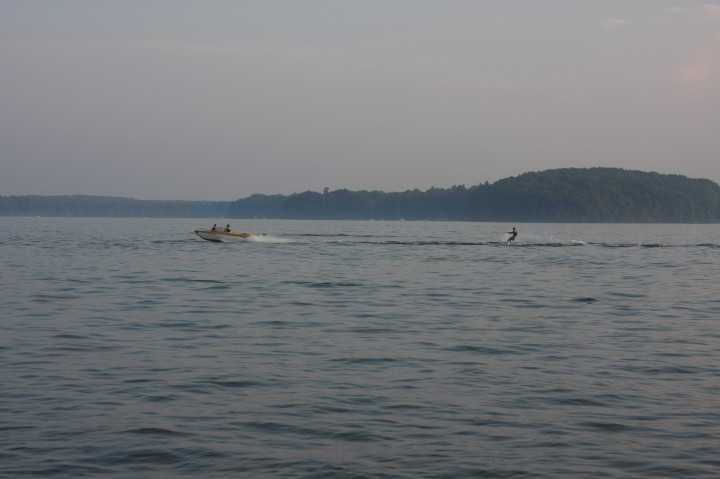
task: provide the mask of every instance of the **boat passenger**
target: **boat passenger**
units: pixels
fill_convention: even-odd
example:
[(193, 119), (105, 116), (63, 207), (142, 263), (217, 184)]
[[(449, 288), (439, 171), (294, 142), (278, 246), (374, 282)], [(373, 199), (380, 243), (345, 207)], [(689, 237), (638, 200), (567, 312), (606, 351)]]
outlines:
[(230, 226), (231, 225), (227, 224), (225, 230), (223, 231), (227, 232), (231, 232), (232, 231)]
[(216, 232), (214, 231), (218, 231), (218, 227), (217, 224), (214, 224), (211, 229), (211, 231)]

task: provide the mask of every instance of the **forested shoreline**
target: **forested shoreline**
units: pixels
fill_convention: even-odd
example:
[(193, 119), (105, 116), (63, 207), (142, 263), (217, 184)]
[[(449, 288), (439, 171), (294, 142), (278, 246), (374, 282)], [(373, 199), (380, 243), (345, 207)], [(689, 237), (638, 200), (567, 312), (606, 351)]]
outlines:
[(0, 196), (0, 216), (207, 218), (230, 218), (388, 220), (427, 220), (540, 222), (720, 223), (720, 185), (706, 179), (693, 179), (683, 176), (600, 167), (594, 168), (569, 168), (526, 173), (518, 176), (468, 187), (458, 185), (447, 188), (414, 189), (401, 192), (330, 190), (326, 187), (323, 192), (309, 191), (287, 195), (256, 194), (233, 201), (192, 201), (140, 200), (129, 198), (79, 195), (57, 196)]
[(60, 217), (125, 217), (178, 218), (189, 217), (226, 217), (230, 202), (146, 200), (118, 197), (82, 195), (48, 196), (26, 195), (28, 196), (0, 196), (0, 216), (37, 216)]

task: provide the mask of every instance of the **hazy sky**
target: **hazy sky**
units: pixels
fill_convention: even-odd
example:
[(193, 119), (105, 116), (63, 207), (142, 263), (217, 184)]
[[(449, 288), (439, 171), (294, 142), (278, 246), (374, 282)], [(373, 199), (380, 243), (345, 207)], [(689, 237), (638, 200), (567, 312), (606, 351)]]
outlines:
[(476, 184), (533, 171), (564, 167), (612, 166), (720, 180), (720, 1), (660, 0), (124, 0), (0, 0), (0, 195), (47, 194), (92, 194), (154, 199), (229, 200), (257, 193), (271, 194), (342, 188), (395, 191)]

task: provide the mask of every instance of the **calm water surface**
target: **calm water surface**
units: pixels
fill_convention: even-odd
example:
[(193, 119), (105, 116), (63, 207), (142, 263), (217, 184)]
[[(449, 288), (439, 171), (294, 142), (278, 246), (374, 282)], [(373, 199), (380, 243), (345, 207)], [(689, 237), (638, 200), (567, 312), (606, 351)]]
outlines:
[[(204, 241), (191, 232), (219, 220), (0, 218), (0, 296), (3, 305), (0, 351), (0, 476), (58, 478), (101, 477), (403, 478), (720, 477), (720, 226), (448, 223), (440, 222), (234, 221), (234, 229), (258, 234), (249, 241), (223, 245)], [(521, 231), (515, 245), (503, 244), (512, 225)]]

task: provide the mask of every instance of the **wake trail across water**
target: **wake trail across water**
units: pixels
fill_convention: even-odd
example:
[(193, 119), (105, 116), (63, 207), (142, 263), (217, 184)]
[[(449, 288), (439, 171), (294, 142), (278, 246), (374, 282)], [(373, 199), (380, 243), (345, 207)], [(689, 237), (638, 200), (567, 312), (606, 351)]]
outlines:
[[(569, 247), (588, 246), (606, 248), (664, 248), (673, 247), (696, 248), (720, 248), (720, 244), (714, 243), (690, 244), (672, 244), (648, 242), (646, 243), (626, 242), (621, 243), (588, 241), (575, 239), (567, 240), (561, 240), (553, 237), (545, 238), (540, 237), (519, 239), (509, 243), (503, 238), (493, 241), (449, 240), (417, 240), (398, 237), (380, 237), (373, 235), (334, 233), (336, 234), (303, 234), (284, 237), (262, 234), (252, 234), (243, 242), (277, 244), (300, 244), (304, 243), (354, 245), (352, 244), (373, 245), (406, 246), (503, 246), (519, 248), (548, 247)], [(166, 240), (157, 242), (171, 242)]]
[(286, 243), (290, 242), (290, 240), (283, 238), (278, 237), (269, 235), (259, 235), (251, 234), (247, 239), (248, 242), (259, 243)]
[[(674, 247), (693, 248), (720, 248), (720, 244), (675, 244), (653, 243), (617, 243), (576, 240), (562, 241), (517, 241), (509, 243), (502, 241), (487, 241), (421, 240), (395, 240), (381, 239), (375, 240), (342, 238), (333, 240), (299, 240), (298, 243), (324, 243), (350, 245), (354, 244), (375, 245), (420, 246), (489, 246), (521, 248), (528, 248), (549, 247), (553, 248), (562, 247), (580, 247), (585, 246), (607, 248), (670, 248)], [(294, 242), (289, 240), (287, 242)]]

